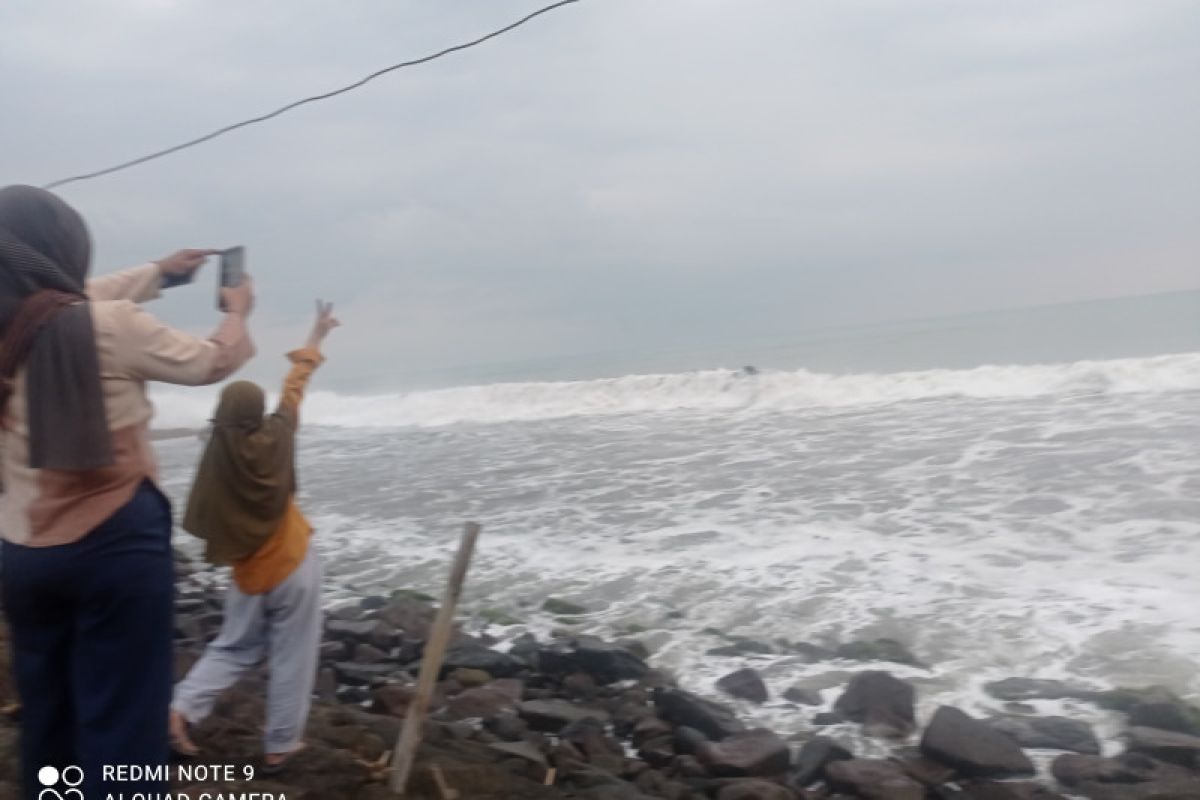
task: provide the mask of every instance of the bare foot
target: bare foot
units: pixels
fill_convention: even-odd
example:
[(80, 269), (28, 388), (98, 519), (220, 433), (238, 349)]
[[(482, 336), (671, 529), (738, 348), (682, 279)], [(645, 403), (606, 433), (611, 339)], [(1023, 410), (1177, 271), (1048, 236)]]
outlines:
[(171, 709), (169, 716), (169, 731), (170, 745), (175, 752), (185, 756), (195, 756), (200, 752), (199, 747), (191, 740), (188, 729), (188, 723), (185, 717), (175, 709)]

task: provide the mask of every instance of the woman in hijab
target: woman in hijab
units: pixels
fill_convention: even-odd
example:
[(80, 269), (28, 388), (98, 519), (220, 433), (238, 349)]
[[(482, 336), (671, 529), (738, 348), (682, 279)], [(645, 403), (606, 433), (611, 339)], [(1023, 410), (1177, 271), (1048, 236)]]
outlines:
[(253, 304), (249, 283), (225, 293), (228, 313), (210, 339), (202, 339), (171, 329), (141, 309), (140, 303), (156, 298), (165, 282), (186, 282), (213, 250), (186, 250), (164, 259), (90, 281), (91, 242), (82, 216), (55, 195), (31, 186), (0, 188), (0, 535), (4, 538), (0, 564), (4, 609), (11, 628), (15, 675), (22, 702), (21, 762), (25, 796), (38, 797), (42, 767), (82, 769), (85, 797), (165, 791), (165, 781), (102, 781), (104, 764), (165, 764), (169, 750), (165, 720), (171, 691), (174, 582), (170, 507), (156, 485), (157, 470), (147, 431), (153, 411), (144, 391), (148, 380), (195, 386), (222, 380), (253, 355), (245, 320)]
[(183, 528), (205, 541), (205, 559), (214, 565), (233, 567), (221, 631), (176, 690), (169, 721), (173, 748), (185, 756), (199, 753), (187, 729), (209, 715), (219, 694), (266, 658), (269, 668), (267, 719), (264, 741), (264, 773), (279, 772), (290, 756), (300, 751), (314, 683), (322, 628), (320, 598), (321, 562), (309, 543), (312, 529), (295, 504), (295, 442), (301, 400), (311, 375), (322, 362), (321, 345), (328, 333), (340, 323), (332, 316), (332, 304), (317, 303), (317, 319), (305, 346), (287, 356), (292, 363), (276, 412), (264, 417), (264, 393), (255, 383), (235, 382), (223, 389), (189, 500)]

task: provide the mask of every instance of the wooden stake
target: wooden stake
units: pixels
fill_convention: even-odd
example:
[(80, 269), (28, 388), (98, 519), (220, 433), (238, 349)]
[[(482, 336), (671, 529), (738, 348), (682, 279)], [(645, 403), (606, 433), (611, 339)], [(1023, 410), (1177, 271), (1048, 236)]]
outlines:
[(443, 658), (451, 637), (456, 608), (461, 595), (469, 563), (481, 528), (477, 523), (469, 522), (465, 525), (457, 555), (453, 564), (442, 603), (425, 646), (415, 697), (408, 708), (401, 733), (395, 747), (390, 783), (391, 791), (403, 796), (410, 775), (420, 741), (424, 719), (428, 711), (441, 668)]
[(433, 763), (431, 770), (436, 784), (443, 800), (458, 800), (460, 793), (449, 786), (439, 765)]
[(550, 786), (555, 783), (557, 772), (556, 767), (550, 767), (545, 775), (543, 785)]

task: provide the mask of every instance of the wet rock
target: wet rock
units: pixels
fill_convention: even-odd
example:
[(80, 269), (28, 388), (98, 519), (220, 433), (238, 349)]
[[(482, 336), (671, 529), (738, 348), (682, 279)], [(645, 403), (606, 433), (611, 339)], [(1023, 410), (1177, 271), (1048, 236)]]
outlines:
[(719, 789), (716, 795), (716, 800), (796, 800), (797, 795), (786, 787), (768, 781), (758, 780), (740, 780), (727, 783)]
[(1010, 736), (1023, 748), (1064, 750), (1084, 754), (1101, 754), (1100, 744), (1090, 726), (1084, 722), (1064, 717), (1045, 717), (999, 716), (984, 721), (986, 725)]
[(337, 640), (361, 641), (366, 639), (375, 628), (376, 622), (372, 620), (352, 620), (330, 619), (325, 626), (326, 636)]
[(483, 686), (489, 683), (493, 680), (493, 676), (486, 671), (474, 669), (460, 668), (451, 672), (448, 677), (460, 685), (465, 688), (475, 688)]
[(1200, 768), (1200, 737), (1169, 731), (1165, 731), (1144, 727), (1132, 727), (1126, 733), (1130, 752), (1144, 754), (1165, 762), (1191, 768)]
[(800, 705), (813, 706), (820, 706), (824, 702), (820, 692), (813, 689), (797, 685), (790, 687), (784, 691), (783, 698), (789, 701)]
[(842, 724), (848, 721), (841, 713), (835, 712), (824, 712), (814, 715), (812, 722), (813, 726), (824, 727)]
[(506, 741), (522, 741), (529, 730), (528, 724), (514, 713), (502, 712), (483, 719), (484, 728), (499, 738)]
[(783, 650), (787, 653), (800, 656), (810, 663), (816, 663), (831, 660), (837, 657), (835, 652), (827, 648), (807, 642), (798, 642), (790, 643), (786, 642), (781, 644)]
[(827, 765), (835, 761), (852, 759), (854, 754), (834, 740), (827, 737), (818, 736), (805, 743), (798, 752), (793, 769), (789, 775), (788, 784), (794, 788), (799, 789), (807, 787), (824, 777), (824, 771)]
[(921, 755), (917, 748), (906, 748), (892, 754), (892, 760), (911, 778), (927, 786), (937, 786), (948, 782), (954, 779), (956, 775), (955, 770), (945, 765)]
[(537, 651), (537, 663), (540, 669), (550, 675), (566, 676), (575, 673), (587, 673), (598, 685), (606, 685), (620, 681), (641, 679), (650, 671), (643, 659), (625, 647), (608, 643), (594, 637), (581, 636), (568, 641), (559, 641)]
[(336, 662), (333, 667), (340, 681), (347, 684), (356, 685), (369, 685), (393, 675), (397, 669), (396, 664), (363, 664), (351, 662)]
[(691, 727), (697, 729), (710, 739), (718, 741), (734, 733), (744, 730), (744, 726), (727, 707), (712, 702), (680, 689), (668, 688), (657, 688), (652, 695), (660, 717), (674, 725)]
[(957, 790), (952, 793), (944, 789), (938, 793), (939, 800), (1011, 800), (1065, 800), (1062, 796), (1039, 784), (1030, 782), (1007, 782), (979, 781), (961, 785)]
[(994, 698), (1006, 701), (1024, 701), (1038, 699), (1093, 699), (1097, 693), (1088, 689), (1067, 684), (1062, 681), (1024, 678), (1010, 678), (992, 682), (984, 684), (984, 690)]
[(759, 673), (752, 668), (744, 668), (728, 674), (717, 680), (716, 687), (728, 695), (760, 704), (766, 702), (769, 696), (767, 688)]
[(960, 710), (949, 706), (943, 706), (937, 710), (925, 731), (920, 746), (921, 753), (927, 757), (955, 768), (963, 777), (1001, 777), (1033, 774), (1035, 767), (1014, 739), (969, 716)]
[(673, 732), (671, 725), (664, 720), (654, 716), (647, 716), (640, 719), (632, 729), (629, 735), (633, 743), (637, 745), (647, 741), (665, 736), (671, 736)]
[(1056, 780), (1069, 788), (1092, 783), (1110, 783), (1125, 784), (1172, 780), (1188, 776), (1188, 771), (1178, 766), (1161, 762), (1147, 755), (1127, 752), (1111, 758), (1095, 756), (1069, 754), (1060, 756), (1052, 763), (1051, 771)]
[(474, 643), (462, 643), (452, 647), (446, 652), (442, 667), (442, 676), (447, 675), (459, 669), (481, 670), (497, 677), (512, 677), (519, 674), (527, 668), (524, 663), (508, 654), (495, 651)]
[(551, 597), (546, 599), (542, 605), (542, 609), (548, 613), (558, 616), (574, 617), (589, 613), (588, 609), (575, 603), (558, 598)]
[(377, 714), (382, 714), (394, 717), (404, 717), (415, 696), (415, 685), (389, 684), (378, 687), (371, 692), (372, 702), (372, 711)]
[(869, 671), (856, 674), (844, 694), (835, 702), (834, 710), (846, 718), (863, 724), (866, 735), (890, 738), (899, 738), (909, 735), (915, 728), (915, 690), (911, 685), (894, 677), (890, 673), (879, 671)]
[(924, 800), (926, 788), (909, 777), (894, 763), (880, 760), (853, 759), (833, 761), (825, 767), (825, 775), (831, 786), (838, 789), (852, 792), (865, 800)]
[(844, 659), (859, 661), (876, 661), (889, 662), (925, 668), (925, 664), (920, 661), (902, 644), (896, 640), (885, 638), (881, 638), (871, 641), (854, 641), (839, 646), (835, 652), (836, 657)]
[(1128, 785), (1110, 784), (1086, 784), (1073, 790), (1078, 794), (1091, 800), (1198, 800), (1200, 796), (1200, 779), (1193, 777), (1187, 777), (1172, 780), (1151, 782)]
[(719, 742), (698, 743), (697, 754), (713, 775), (721, 777), (755, 777), (781, 775), (789, 769), (790, 753), (787, 743), (772, 731), (765, 729), (754, 729), (731, 734)]
[(638, 748), (638, 756), (653, 767), (660, 768), (665, 767), (673, 761), (677, 754), (674, 744), (674, 737), (668, 734), (646, 740)]
[(318, 670), (317, 680), (314, 687), (314, 691), (318, 698), (326, 702), (332, 702), (336, 700), (338, 685), (336, 671), (330, 667), (323, 667)]
[(517, 698), (492, 686), (484, 686), (466, 690), (450, 698), (446, 705), (446, 717), (457, 720), (475, 718), (486, 719), (503, 713), (515, 713), (517, 708)]
[(388, 654), (376, 647), (367, 643), (363, 642), (356, 645), (354, 649), (353, 661), (362, 664), (371, 664), (383, 662), (390, 660)]
[(1146, 727), (1200, 736), (1200, 710), (1181, 699), (1169, 690), (1162, 687), (1151, 687), (1143, 690), (1115, 690), (1098, 696), (1097, 701), (1102, 707), (1127, 712), (1130, 726)]
[(602, 709), (577, 705), (566, 700), (533, 700), (521, 703), (518, 707), (518, 713), (533, 729), (550, 733), (557, 733), (570, 724), (587, 719), (593, 719), (607, 724), (609, 718), (608, 713)]
[(322, 642), (319, 653), (320, 660), (324, 662), (341, 661), (346, 659), (347, 655), (347, 646), (344, 641), (329, 640)]
[(765, 655), (774, 654), (775, 650), (771, 645), (751, 639), (738, 638), (733, 640), (728, 644), (709, 649), (705, 654), (716, 656), (730, 656)]
[(393, 629), (403, 633), (408, 637), (427, 642), (436, 614), (436, 609), (427, 602), (413, 597), (397, 597), (389, 602), (388, 605), (373, 612), (377, 620), (385, 623)]

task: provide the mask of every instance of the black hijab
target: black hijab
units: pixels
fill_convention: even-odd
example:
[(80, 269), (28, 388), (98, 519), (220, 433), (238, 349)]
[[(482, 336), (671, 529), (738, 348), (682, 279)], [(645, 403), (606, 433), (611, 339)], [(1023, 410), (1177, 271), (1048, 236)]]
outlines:
[(0, 375), (0, 396), (7, 398), (16, 369), (25, 366), (30, 467), (77, 471), (109, 466), (114, 461), (101, 381), (92, 315), (84, 294), (91, 253), (91, 241), (82, 216), (55, 195), (31, 186), (11, 186), (0, 189), (0, 361), (5, 367)]

